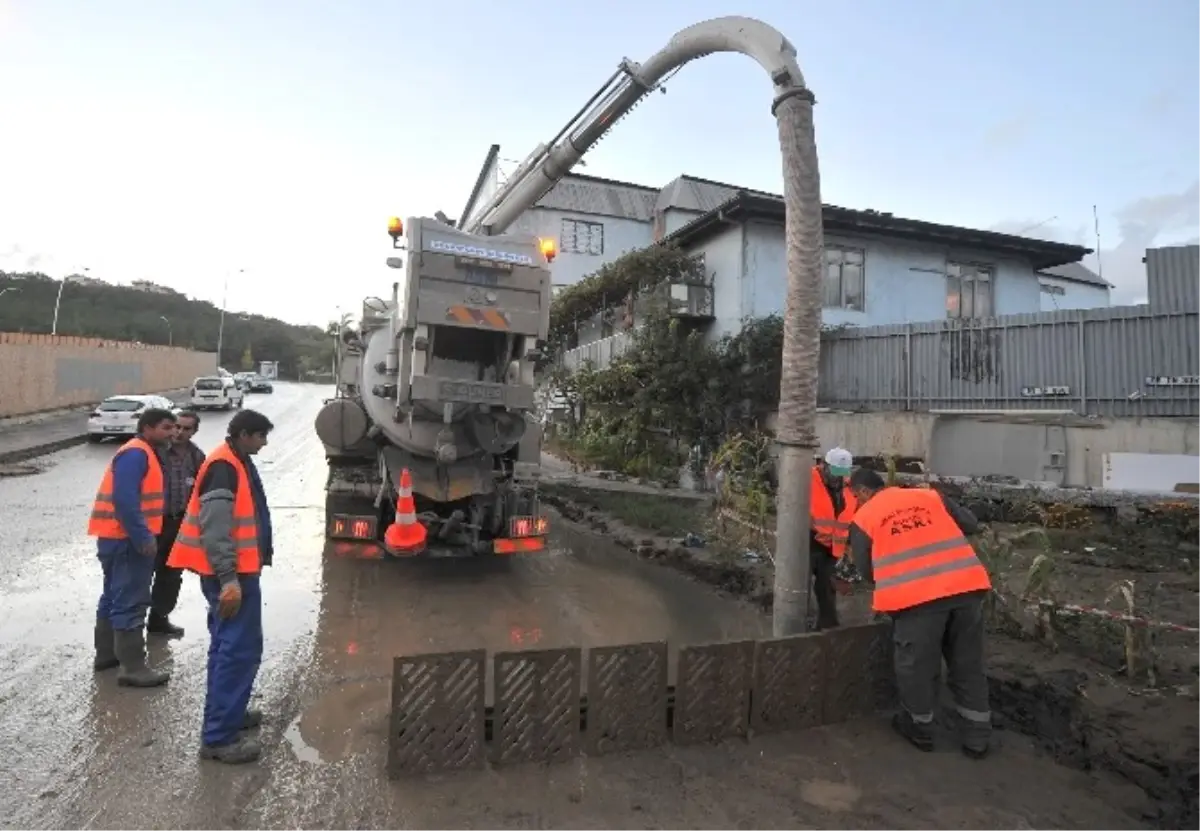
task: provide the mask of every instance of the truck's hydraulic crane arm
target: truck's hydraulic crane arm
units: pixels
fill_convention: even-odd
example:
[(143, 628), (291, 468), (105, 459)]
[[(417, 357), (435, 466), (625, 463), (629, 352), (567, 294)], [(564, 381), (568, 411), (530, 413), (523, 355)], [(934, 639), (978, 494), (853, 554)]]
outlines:
[(546, 193), (625, 115), (629, 112), (669, 74), (694, 59), (716, 52), (738, 52), (753, 58), (767, 71), (775, 87), (775, 104), (794, 94), (809, 95), (796, 59), (796, 49), (778, 30), (755, 19), (733, 16), (701, 22), (678, 32), (665, 47), (641, 65), (625, 58), (615, 73), (548, 145), (539, 145), (491, 199), (471, 216), (461, 218), (459, 227), (471, 233), (490, 235), (503, 234), (523, 212), (534, 205)]

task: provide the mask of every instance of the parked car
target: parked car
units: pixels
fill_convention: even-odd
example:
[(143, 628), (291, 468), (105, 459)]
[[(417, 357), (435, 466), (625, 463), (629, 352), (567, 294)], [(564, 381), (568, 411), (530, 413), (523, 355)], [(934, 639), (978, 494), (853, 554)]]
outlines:
[(235, 374), (233, 377), (234, 381), (243, 392), (247, 392), (251, 391), (251, 382), (254, 376), (254, 372), (241, 372)]
[(192, 385), (190, 400), (190, 404), (193, 409), (217, 409), (230, 410), (235, 408), (240, 409), (244, 403), (244, 394), (232, 377), (216, 376), (203, 376), (195, 379)]
[(252, 374), (248, 382), (250, 392), (258, 393), (260, 392), (269, 394), (273, 392), (273, 385), (270, 379), (258, 374)]
[(116, 395), (108, 398), (98, 405), (89, 416), (87, 424), (87, 439), (92, 442), (99, 442), (108, 437), (128, 438), (137, 434), (136, 426), (138, 419), (146, 409), (159, 408), (178, 411), (176, 404), (166, 397), (157, 395)]

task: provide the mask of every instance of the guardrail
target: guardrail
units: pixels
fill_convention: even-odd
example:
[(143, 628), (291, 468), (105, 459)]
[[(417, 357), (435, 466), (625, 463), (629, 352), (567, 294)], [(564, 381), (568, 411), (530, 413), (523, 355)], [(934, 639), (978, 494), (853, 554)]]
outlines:
[(872, 623), (786, 638), (681, 647), (678, 651), (674, 685), (670, 685), (669, 649), (665, 640), (584, 650), (578, 647), (496, 653), (493, 657), (493, 691), (487, 687), (486, 649), (397, 657), (394, 662), (388, 769), (390, 777), (478, 768), (490, 763), (562, 762), (576, 756), (651, 749), (669, 741), (682, 746), (842, 722), (895, 706), (890, 624)]

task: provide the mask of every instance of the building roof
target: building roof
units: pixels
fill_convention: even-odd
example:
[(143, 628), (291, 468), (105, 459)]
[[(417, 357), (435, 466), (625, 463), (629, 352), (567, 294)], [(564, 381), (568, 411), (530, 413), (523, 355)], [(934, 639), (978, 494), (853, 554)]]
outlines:
[(716, 209), (740, 192), (771, 197), (782, 198), (775, 194), (745, 188), (688, 175), (681, 175), (660, 190), (655, 207), (656, 211), (675, 209), (703, 213)]
[[(1035, 269), (1041, 270), (1070, 263), (1076, 263), (1092, 250), (1081, 246), (1033, 239), (1013, 235), (900, 218), (873, 210), (854, 210), (832, 205), (823, 205), (823, 224), (826, 232), (867, 233), (938, 244), (952, 244), (1027, 257)], [(740, 191), (731, 198), (664, 238), (661, 243), (671, 242), (682, 245), (695, 244), (715, 234), (730, 220), (740, 221), (759, 219), (782, 222), (785, 216), (784, 201), (780, 196)]]
[(1056, 266), (1040, 268), (1039, 273), (1062, 280), (1092, 285), (1111, 289), (1113, 285), (1077, 261)]
[(562, 211), (608, 216), (646, 222), (653, 220), (659, 189), (631, 183), (573, 173), (568, 173), (537, 202), (535, 207)]

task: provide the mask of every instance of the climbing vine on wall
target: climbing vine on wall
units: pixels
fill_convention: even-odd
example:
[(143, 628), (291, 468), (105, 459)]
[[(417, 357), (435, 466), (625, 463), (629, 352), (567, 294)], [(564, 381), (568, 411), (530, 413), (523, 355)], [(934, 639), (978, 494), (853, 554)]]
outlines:
[(668, 281), (688, 282), (702, 276), (698, 273), (699, 265), (692, 256), (672, 245), (654, 245), (647, 248), (632, 251), (601, 267), (598, 271), (566, 289), (555, 298), (551, 306), (549, 340), (553, 344), (560, 344), (574, 332), (576, 326), (603, 309), (620, 303), (631, 294), (648, 290)]

